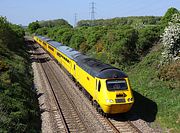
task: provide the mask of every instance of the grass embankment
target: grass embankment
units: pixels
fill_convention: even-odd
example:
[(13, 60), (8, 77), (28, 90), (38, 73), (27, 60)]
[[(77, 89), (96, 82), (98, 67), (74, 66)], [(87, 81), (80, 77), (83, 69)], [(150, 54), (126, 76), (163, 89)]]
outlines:
[(128, 73), (130, 78), (133, 89), (147, 98), (150, 99), (148, 103), (146, 100), (143, 100), (137, 96), (136, 97), (136, 103), (135, 105), (141, 109), (143, 110), (136, 110), (141, 116), (145, 118), (149, 118), (150, 122), (154, 121), (153, 118), (157, 119), (156, 120), (155, 123), (159, 125), (160, 124), (166, 131), (166, 128), (172, 132), (180, 132), (180, 77), (180, 61), (176, 61), (175, 63), (168, 65), (164, 67), (160, 66), (161, 51), (161, 47), (159, 43), (158, 45), (154, 47), (152, 51), (144, 58), (143, 58), (141, 62), (130, 68)]

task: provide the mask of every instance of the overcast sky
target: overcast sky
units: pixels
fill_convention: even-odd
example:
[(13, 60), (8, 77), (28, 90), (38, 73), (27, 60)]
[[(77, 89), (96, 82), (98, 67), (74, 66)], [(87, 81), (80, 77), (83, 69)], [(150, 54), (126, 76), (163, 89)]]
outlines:
[(90, 19), (91, 5), (92, 2), (96, 3), (95, 4), (95, 18), (98, 19), (104, 19), (116, 17), (133, 16), (162, 16), (166, 12), (168, 8), (173, 7), (178, 8), (176, 9), (180, 10), (180, 0), (93, 0), (95, 1), (89, 0), (0, 0), (0, 16), (6, 16), (9, 21), (16, 24), (28, 25), (30, 22), (38, 20), (43, 20), (58, 19), (62, 18), (66, 20), (72, 25), (74, 25), (75, 19), (75, 13), (77, 13), (77, 19), (78, 21), (84, 19)]

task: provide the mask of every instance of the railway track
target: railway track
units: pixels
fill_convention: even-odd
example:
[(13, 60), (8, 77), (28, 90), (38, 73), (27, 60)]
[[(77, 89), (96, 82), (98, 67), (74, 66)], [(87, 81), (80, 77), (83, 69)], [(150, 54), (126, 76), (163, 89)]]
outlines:
[(51, 94), (52, 92), (54, 103), (55, 101), (57, 108), (53, 111), (57, 114), (55, 115), (61, 117), (57, 117), (56, 122), (58, 126), (56, 126), (60, 132), (114, 132), (118, 132), (116, 133), (125, 132), (131, 132), (133, 133), (138, 132), (142, 132), (137, 128), (130, 122), (125, 122), (117, 121), (113, 119), (109, 119), (102, 116), (98, 113), (96, 112), (95, 108), (92, 107), (91, 103), (82, 93), (72, 80), (66, 75), (64, 71), (58, 67), (57, 68), (58, 64), (51, 60), (53, 59), (47, 60), (50, 58), (44, 55), (38, 55), (38, 53), (43, 53), (42, 49), (39, 50), (39, 46), (35, 46), (38, 47), (36, 50), (37, 54), (36, 54), (39, 64), (41, 64), (42, 69), (44, 74), (45, 75), (51, 89)]
[[(83, 103), (89, 103), (84, 105), (86, 109), (87, 109), (89, 113), (91, 113), (89, 117), (91, 117), (95, 116), (97, 118), (96, 121), (100, 122), (98, 123), (103, 123), (104, 128), (103, 126), (104, 131), (111, 132), (119, 132), (117, 133), (124, 132), (131, 132), (136, 133), (134, 132), (141, 133), (141, 131), (130, 121), (123, 122), (119, 121), (118, 121), (104, 117), (98, 113), (97, 112), (94, 107), (92, 110), (92, 106), (90, 101), (86, 98), (84, 96), (81, 89), (81, 93), (78, 85), (77, 87), (73, 81), (69, 78), (65, 72), (60, 69), (59, 68), (58, 66), (56, 67), (57, 64), (54, 62), (53, 61), (54, 65), (54, 71), (55, 69), (58, 73), (56, 74), (62, 74), (63, 72), (63, 82), (67, 82), (69, 87), (70, 88), (74, 90), (73, 94), (72, 96), (72, 92), (68, 92), (69, 94), (70, 95), (73, 97), (73, 95), (74, 95), (78, 95), (75, 97), (79, 97)], [(85, 109), (83, 110), (79, 110), (81, 111), (85, 111)], [(71, 89), (70, 91), (72, 91)], [(77, 105), (79, 105), (78, 103)], [(81, 108), (80, 106), (79, 108)]]
[[(103, 129), (102, 133), (103, 132), (114, 132), (119, 133), (123, 132), (134, 133), (141, 133), (141, 131), (129, 121), (125, 122), (121, 122), (113, 120), (114, 119), (109, 119), (105, 117), (104, 117), (98, 113), (97, 112), (95, 108), (92, 108), (91, 102), (84, 96), (82, 92), (81, 93), (78, 85), (78, 88), (67, 75), (61, 69), (60, 70), (58, 66), (56, 67), (57, 64), (54, 61), (54, 67), (53, 69), (57, 71), (57, 75), (59, 75), (63, 73), (63, 79), (61, 79), (65, 84), (65, 82), (68, 83), (68, 87), (72, 89), (71, 92), (68, 92), (69, 96), (70, 94), (72, 98), (75, 94), (77, 99), (77, 96), (84, 104), (83, 106), (85, 107), (88, 112), (88, 114), (87, 112), (89, 118), (95, 117), (97, 119), (95, 119)], [(78, 103), (77, 104), (76, 106), (79, 106), (78, 108), (81, 109)], [(84, 109), (79, 111), (81, 111), (81, 112), (86, 110)], [(91, 125), (92, 126), (90, 122), (86, 124)], [(83, 118), (86, 119), (88, 118)], [(73, 94), (72, 92), (73, 90)], [(96, 131), (95, 129), (94, 131)], [(98, 131), (100, 131), (99, 129)]]
[(62, 120), (65, 127), (66, 132), (83, 132), (88, 131), (83, 123), (83, 119), (81, 117), (80, 113), (78, 112), (76, 107), (74, 103), (66, 92), (64, 87), (58, 80), (54, 73), (54, 72), (48, 62), (47, 65), (42, 65), (44, 71), (49, 82), (50, 83), (53, 94), (54, 97), (61, 115)]
[[(73, 102), (68, 95), (64, 90), (65, 89), (57, 79), (50, 65), (50, 63), (47, 59), (49, 58), (43, 57), (40, 58), (36, 56), (39, 54), (35, 54), (37, 60), (41, 65), (43, 72), (45, 75), (51, 89), (52, 94), (55, 104), (56, 102), (57, 109), (53, 110), (56, 114), (55, 116), (57, 116), (57, 111), (61, 119), (56, 119), (57, 122), (56, 123), (60, 126), (55, 126), (60, 129), (57, 131), (64, 132), (87, 132), (88, 130), (83, 123), (83, 121), (75, 106)], [(42, 62), (43, 59), (43, 64)], [(58, 123), (62, 123), (60, 124)], [(62, 124), (63, 123), (63, 126)]]
[(131, 121), (126, 120), (128, 121), (117, 121), (113, 119), (109, 119), (111, 118), (107, 119), (108, 122), (109, 120), (109, 123), (113, 125), (116, 129), (118, 133), (123, 133), (121, 132), (125, 133), (127, 132), (130, 133), (142, 133), (142, 131), (141, 131), (132, 123), (131, 122)]

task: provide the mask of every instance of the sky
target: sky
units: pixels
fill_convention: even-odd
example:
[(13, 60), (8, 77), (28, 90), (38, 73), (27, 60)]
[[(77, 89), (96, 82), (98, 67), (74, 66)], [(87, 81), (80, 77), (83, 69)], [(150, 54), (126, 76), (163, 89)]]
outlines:
[(68, 21), (71, 25), (75, 25), (75, 14), (77, 14), (77, 21), (90, 19), (92, 2), (94, 2), (95, 18), (96, 19), (107, 19), (116, 17), (135, 16), (163, 16), (167, 10), (167, 9), (171, 7), (175, 7), (176, 9), (180, 10), (180, 0), (0, 0), (0, 16), (4, 16), (12, 23), (16, 24), (20, 24), (24, 26), (26, 26), (30, 23), (37, 20), (39, 21), (44, 20), (60, 19), (62, 18)]

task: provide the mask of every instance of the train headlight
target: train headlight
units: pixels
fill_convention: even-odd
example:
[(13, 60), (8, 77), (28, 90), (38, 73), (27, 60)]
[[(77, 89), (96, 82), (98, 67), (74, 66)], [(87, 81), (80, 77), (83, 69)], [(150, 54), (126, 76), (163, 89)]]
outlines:
[(129, 102), (133, 101), (133, 98), (128, 98), (128, 102)]
[(108, 103), (112, 103), (115, 102), (111, 99), (106, 99), (106, 102)]

